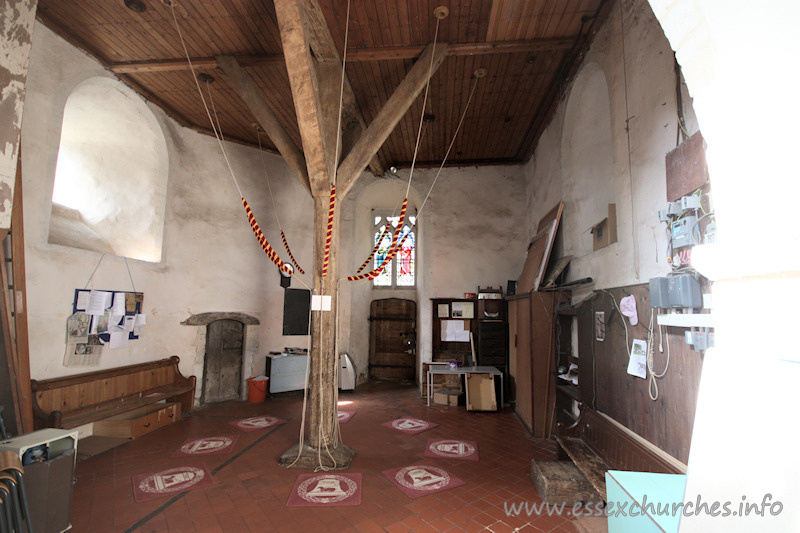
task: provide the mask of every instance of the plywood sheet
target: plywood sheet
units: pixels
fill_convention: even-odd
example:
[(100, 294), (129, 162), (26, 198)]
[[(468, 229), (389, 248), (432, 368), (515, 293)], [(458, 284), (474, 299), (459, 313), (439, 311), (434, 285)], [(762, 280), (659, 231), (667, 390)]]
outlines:
[(538, 290), (542, 278), (549, 258), (555, 234), (556, 224), (557, 221), (553, 220), (549, 225), (542, 230), (533, 238), (529, 247), (526, 261), (518, 281), (517, 292), (522, 293)]

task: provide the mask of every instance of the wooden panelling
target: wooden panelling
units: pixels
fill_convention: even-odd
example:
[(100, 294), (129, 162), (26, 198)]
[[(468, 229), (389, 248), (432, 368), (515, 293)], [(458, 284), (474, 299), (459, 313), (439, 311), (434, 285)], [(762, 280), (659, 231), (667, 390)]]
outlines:
[[(664, 354), (660, 353), (658, 347), (659, 337), (657, 327), (655, 333), (655, 352), (654, 370), (660, 373), (664, 367), (668, 342), (670, 353), (669, 367), (663, 379), (657, 379), (658, 399), (654, 402), (648, 395), (648, 380), (629, 375), (626, 370), (629, 358), (622, 318), (627, 322), (629, 345), (635, 339), (647, 340), (647, 328), (650, 316), (649, 289), (645, 284), (597, 292), (597, 297), (592, 303), (593, 312), (604, 311), (607, 330), (604, 341), (595, 341), (593, 328), (579, 330), (580, 345), (584, 347), (589, 343), (593, 344), (594, 362), (594, 407), (682, 462), (687, 462), (700, 380), (703, 356), (684, 343), (684, 328), (664, 327)], [(639, 324), (633, 326), (615, 310), (611, 300), (612, 295), (617, 303), (629, 293), (636, 298)], [(583, 384), (588, 367), (581, 352), (581, 371), (582, 399), (589, 403), (591, 396), (584, 394)]]
[(663, 451), (656, 450), (653, 446), (634, 436), (607, 417), (584, 406), (581, 417), (581, 439), (607, 462), (612, 469), (682, 474), (686, 472), (685, 465), (665, 455)]
[(531, 352), (531, 310), (529, 298), (511, 300), (509, 303), (514, 305), (517, 319), (516, 332), (517, 345), (516, 352), (516, 368), (515, 385), (516, 389), (515, 398), (516, 402), (515, 407), (516, 412), (528, 430), (533, 431), (532, 375)]

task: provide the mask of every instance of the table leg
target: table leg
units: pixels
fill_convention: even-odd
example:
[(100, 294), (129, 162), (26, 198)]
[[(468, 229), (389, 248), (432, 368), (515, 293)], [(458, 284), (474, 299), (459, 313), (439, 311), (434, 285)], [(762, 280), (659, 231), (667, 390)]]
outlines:
[(432, 381), (432, 375), (430, 371), (431, 370), (429, 370), (426, 376), (427, 388), (426, 392), (427, 400), (427, 406), (430, 406), (431, 395)]

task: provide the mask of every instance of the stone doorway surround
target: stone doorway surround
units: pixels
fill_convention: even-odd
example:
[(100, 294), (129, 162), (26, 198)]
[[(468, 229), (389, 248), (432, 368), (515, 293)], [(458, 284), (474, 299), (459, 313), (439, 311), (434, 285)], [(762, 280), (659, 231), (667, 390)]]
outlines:
[[(220, 320), (235, 320), (244, 324), (244, 342), (241, 378), (242, 382), (240, 388), (242, 399), (247, 388), (244, 383), (246, 379), (256, 374), (255, 366), (257, 353), (259, 345), (258, 338), (260, 321), (256, 317), (240, 312), (206, 312), (192, 315), (180, 324), (187, 326), (201, 326), (196, 328), (195, 348), (194, 373), (200, 383), (204, 380), (205, 355), (207, 340), (207, 327), (210, 323)], [(202, 387), (197, 387), (195, 399), (195, 404), (200, 405), (200, 399), (202, 392)]]

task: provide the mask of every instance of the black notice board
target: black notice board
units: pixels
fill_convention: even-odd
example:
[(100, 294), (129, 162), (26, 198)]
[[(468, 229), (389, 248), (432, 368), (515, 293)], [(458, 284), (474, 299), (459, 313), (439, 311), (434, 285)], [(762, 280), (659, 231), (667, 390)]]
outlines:
[(309, 335), (309, 323), (311, 294), (309, 290), (303, 289), (295, 289), (287, 288), (284, 293), (283, 335)]

